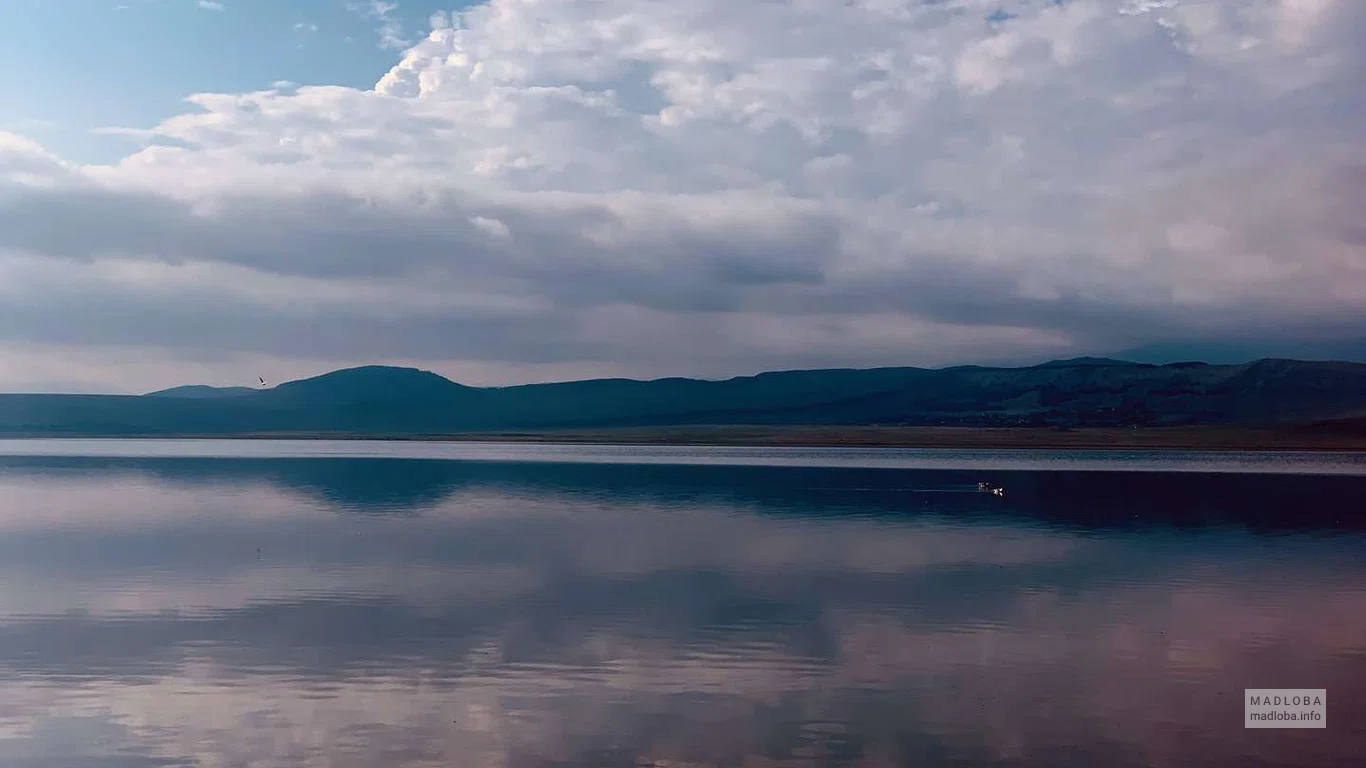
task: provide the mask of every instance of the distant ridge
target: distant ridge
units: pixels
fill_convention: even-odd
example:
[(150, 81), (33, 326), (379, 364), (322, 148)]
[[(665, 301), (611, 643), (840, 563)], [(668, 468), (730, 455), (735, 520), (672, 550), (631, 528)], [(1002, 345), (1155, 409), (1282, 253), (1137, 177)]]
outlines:
[(1078, 357), (1076, 358), (1056, 360), (1043, 363), (1033, 367), (1040, 368), (1059, 368), (1101, 366), (1122, 366), (1153, 367), (1152, 363), (1138, 363), (1116, 359), (1092, 357)]
[(1268, 359), (1240, 365), (1211, 365), (1193, 361), (1164, 365), (1085, 357), (1017, 368), (970, 366), (936, 369), (910, 367), (777, 371), (719, 381), (679, 378), (653, 380), (607, 379), (489, 388), (466, 387), (427, 370), (378, 366), (348, 368), (267, 388), (184, 386), (138, 396), (54, 395), (0, 395), (0, 434), (13, 436), (74, 435), (111, 436), (289, 434), (416, 436), (482, 431), (717, 425), (1044, 427), (1315, 424), (1322, 430), (1339, 419), (1366, 415), (1366, 364)]
[(216, 387), (204, 385), (184, 385), (149, 393), (145, 396), (152, 397), (167, 397), (176, 398), (199, 399), (230, 397), (252, 394), (259, 390), (249, 387)]

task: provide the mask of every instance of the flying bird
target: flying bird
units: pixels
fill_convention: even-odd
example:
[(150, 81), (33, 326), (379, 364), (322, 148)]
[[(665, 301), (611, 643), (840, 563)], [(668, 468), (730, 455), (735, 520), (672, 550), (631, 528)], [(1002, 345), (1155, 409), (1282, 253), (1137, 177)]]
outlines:
[(265, 386), (266, 382), (264, 378), (259, 376), (258, 377), (261, 386)]

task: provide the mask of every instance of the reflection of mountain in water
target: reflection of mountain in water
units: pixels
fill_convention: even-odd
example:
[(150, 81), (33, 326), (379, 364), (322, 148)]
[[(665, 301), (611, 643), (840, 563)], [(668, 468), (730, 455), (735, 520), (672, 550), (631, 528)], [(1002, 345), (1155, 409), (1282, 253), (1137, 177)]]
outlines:
[[(355, 514), (419, 514), (433, 509), (461, 490), (484, 488), (643, 504), (716, 504), (753, 510), (757, 513), (808, 517), (941, 515), (968, 518), (1019, 518), (1081, 528), (1236, 525), (1258, 530), (1362, 529), (1366, 522), (1352, 511), (1366, 506), (1366, 479), (1347, 476), (1269, 475), (1180, 472), (918, 470), (740, 466), (632, 465), (353, 458), (226, 459), (214, 458), (62, 458), (0, 457), (0, 473), (79, 473), (136, 472), (179, 484), (227, 484), (268, 483), (308, 496), (340, 512)], [(1005, 498), (975, 491), (982, 479), (1006, 488)]]
[(440, 462), (363, 459), (345, 459), (327, 460), (297, 459), (288, 461), (261, 460), (254, 466), (237, 469), (259, 474), (262, 479), (310, 496), (339, 511), (370, 514), (419, 513), (437, 506), (454, 493), (471, 482), (472, 471), (454, 472)]

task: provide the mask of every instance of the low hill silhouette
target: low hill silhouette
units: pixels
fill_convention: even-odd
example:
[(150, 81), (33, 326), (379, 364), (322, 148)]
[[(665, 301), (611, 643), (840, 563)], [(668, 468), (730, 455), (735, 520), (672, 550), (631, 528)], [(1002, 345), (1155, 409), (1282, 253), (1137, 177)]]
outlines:
[(773, 372), (721, 381), (673, 378), (648, 381), (610, 379), (492, 388), (469, 387), (420, 369), (371, 366), (346, 369), (262, 389), (186, 386), (138, 396), (76, 395), (0, 395), (0, 433), (13, 436), (64, 435), (111, 436), (293, 434), (416, 436), (482, 431), (726, 425), (1041, 427), (1313, 424), (1315, 430), (1355, 429), (1366, 410), (1366, 364), (1268, 359), (1240, 365), (1213, 365), (1191, 362), (1162, 365), (1083, 357), (1019, 368), (986, 367), (841, 369)]
[(192, 399), (208, 399), (224, 397), (232, 397), (254, 393), (258, 390), (248, 387), (215, 387), (204, 385), (184, 385), (149, 393), (148, 396), (157, 397)]

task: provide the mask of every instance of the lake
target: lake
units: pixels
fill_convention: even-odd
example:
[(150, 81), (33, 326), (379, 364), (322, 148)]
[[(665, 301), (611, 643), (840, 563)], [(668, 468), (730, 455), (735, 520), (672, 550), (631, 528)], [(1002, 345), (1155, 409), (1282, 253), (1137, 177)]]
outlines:
[[(182, 766), (675, 766), (1338, 766), (1357, 764), (1366, 736), (1366, 454), (1237, 454), (644, 447), (293, 441), (0, 440), (0, 765), (27, 768)], [(1244, 688), (1327, 688), (1326, 729), (1244, 729)], [(1004, 497), (977, 491), (980, 480), (1004, 487)]]

